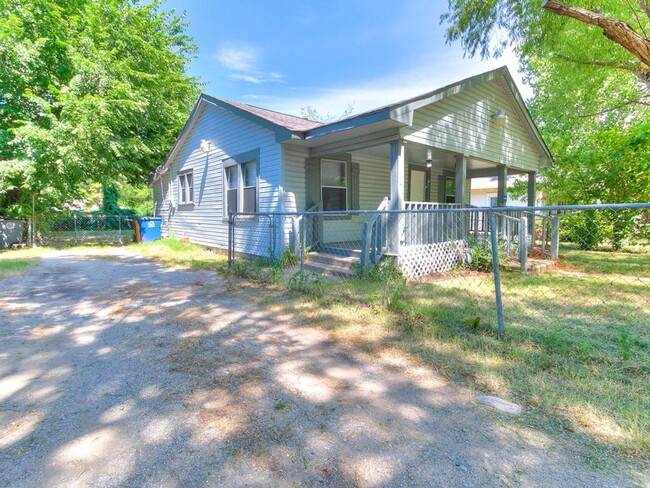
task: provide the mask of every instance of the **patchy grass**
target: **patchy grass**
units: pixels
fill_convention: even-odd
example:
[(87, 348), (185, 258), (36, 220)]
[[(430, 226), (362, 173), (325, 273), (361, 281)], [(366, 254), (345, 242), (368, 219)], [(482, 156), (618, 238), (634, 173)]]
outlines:
[[(635, 263), (649, 259), (647, 255), (566, 250), (565, 268), (580, 270), (581, 274), (567, 273), (563, 270), (535, 275), (523, 275), (518, 272), (502, 272), (502, 285), (506, 324), (506, 338), (497, 338), (496, 331), (492, 274), (467, 271), (432, 277), (417, 283), (408, 283), (389, 271), (367, 279), (331, 282), (306, 273), (302, 280), (290, 279), (285, 287), (270, 287), (264, 283), (241, 282), (231, 289), (251, 288), (259, 304), (287, 316), (294, 316), (330, 331), (337, 340), (374, 354), (390, 350), (401, 351), (434, 368), (449, 379), (521, 404), (527, 412), (517, 422), (545, 430), (569, 432), (591, 449), (603, 463), (609, 458), (601, 452), (625, 454), (647, 462), (650, 456), (650, 280), (643, 280), (649, 270), (638, 270)], [(226, 270), (226, 258), (171, 239), (132, 247), (171, 266)]]
[(183, 243), (178, 240), (170, 238), (166, 238), (149, 243), (144, 243), (132, 244), (128, 248), (145, 256), (152, 257), (161, 261), (164, 265), (180, 269), (205, 269), (212, 270), (222, 273), (226, 273), (228, 268), (227, 263), (227, 258), (225, 253), (208, 251), (200, 245)]
[(609, 449), (647, 461), (650, 454), (650, 282), (623, 277), (595, 275), (589, 276), (554, 273), (526, 276), (516, 272), (504, 272), (502, 284), (507, 336), (501, 340), (496, 334), (492, 275), (481, 273), (451, 274), (417, 283), (403, 284), (400, 280), (373, 281), (321, 282), (319, 294), (294, 293), (287, 299), (272, 300), (279, 313), (289, 311), (331, 331), (338, 340), (370, 352), (377, 352), (390, 348), (402, 351), (433, 367), (449, 379), (521, 404), (527, 411), (520, 422), (544, 429), (569, 431), (595, 452)]
[(570, 269), (577, 271), (590, 273), (613, 274), (630, 275), (642, 277), (650, 277), (650, 246), (637, 247), (627, 252), (619, 251), (583, 251), (566, 246), (561, 248), (560, 253), (563, 258), (561, 264)]
[(23, 249), (7, 250), (0, 253), (0, 279), (21, 274), (31, 267), (40, 264), (40, 255), (47, 249), (39, 248), (27, 248)]

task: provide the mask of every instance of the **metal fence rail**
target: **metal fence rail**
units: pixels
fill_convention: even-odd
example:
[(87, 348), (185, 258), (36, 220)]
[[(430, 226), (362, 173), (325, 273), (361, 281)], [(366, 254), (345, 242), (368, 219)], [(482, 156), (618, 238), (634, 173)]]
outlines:
[(33, 245), (40, 246), (64, 247), (79, 245), (123, 245), (134, 241), (134, 216), (108, 215), (46, 214), (33, 216), (30, 220), (30, 234)]
[[(237, 213), (230, 216), (230, 264), (243, 257), (264, 257), (269, 262), (281, 262), (296, 265), (295, 271), (330, 271), (335, 276), (362, 277), (382, 261), (393, 258), (406, 277), (434, 283), (441, 293), (454, 296), (460, 291), (496, 321), (501, 334), (506, 324), (518, 321), (535, 321), (550, 327), (572, 322), (578, 314), (595, 323), (605, 322), (615, 315), (617, 324), (630, 323), (650, 325), (650, 204), (619, 204), (613, 205), (482, 208), (411, 205), (411, 210), (398, 211), (385, 209), (338, 212), (311, 211), (298, 213)], [(602, 308), (602, 301), (616, 303), (616, 313)]]

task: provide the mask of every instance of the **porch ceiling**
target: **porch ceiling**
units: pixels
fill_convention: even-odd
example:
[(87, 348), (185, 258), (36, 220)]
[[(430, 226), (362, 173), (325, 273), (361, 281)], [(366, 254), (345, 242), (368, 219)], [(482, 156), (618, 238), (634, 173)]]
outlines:
[[(455, 166), (455, 153), (436, 148), (431, 148), (415, 143), (405, 143), (405, 160), (406, 164), (416, 164), (425, 165), (427, 157), (427, 150), (431, 149), (432, 162), (433, 166), (439, 168), (454, 170)], [(389, 160), (390, 156), (390, 147), (387, 143), (362, 149), (353, 152), (365, 154)], [(496, 168), (496, 164), (480, 160), (470, 158), (468, 162), (468, 170)]]

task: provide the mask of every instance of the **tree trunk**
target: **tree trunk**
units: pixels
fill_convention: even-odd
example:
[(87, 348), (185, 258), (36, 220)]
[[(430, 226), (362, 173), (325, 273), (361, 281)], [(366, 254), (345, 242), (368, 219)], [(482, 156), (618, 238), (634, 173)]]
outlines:
[(637, 73), (640, 77), (644, 76), (650, 78), (650, 40), (637, 33), (630, 25), (623, 21), (606, 16), (600, 13), (578, 7), (568, 5), (552, 0), (544, 0), (542, 6), (544, 8), (560, 15), (566, 16), (594, 26), (600, 27), (606, 37), (624, 48), (638, 59), (645, 65), (642, 70)]

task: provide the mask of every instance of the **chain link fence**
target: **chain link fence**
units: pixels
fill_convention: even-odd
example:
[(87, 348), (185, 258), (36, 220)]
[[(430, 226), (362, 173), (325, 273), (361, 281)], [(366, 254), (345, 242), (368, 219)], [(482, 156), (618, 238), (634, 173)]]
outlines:
[(63, 247), (81, 245), (123, 245), (133, 242), (135, 234), (134, 227), (134, 221), (136, 217), (116, 215), (82, 215), (44, 214), (42, 215), (34, 215), (30, 220), (28, 242), (36, 246)]
[(646, 335), (650, 321), (650, 204), (577, 206), (482, 208), (407, 202), (407, 211), (380, 210), (374, 211), (233, 214), (230, 218), (229, 258), (231, 265), (240, 258), (263, 259), (267, 265), (277, 263), (302, 274), (317, 273), (342, 278), (361, 278), (392, 261), (406, 278), (427, 283), (439, 297), (440, 306), (474, 308), (477, 316), (486, 317), (503, 333), (507, 325), (534, 333), (540, 327), (560, 333), (564, 328), (603, 327), (625, 338), (625, 330), (642, 328)]

